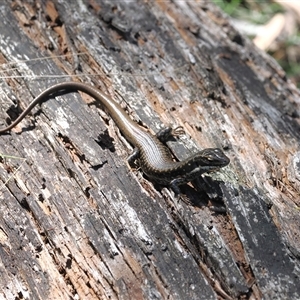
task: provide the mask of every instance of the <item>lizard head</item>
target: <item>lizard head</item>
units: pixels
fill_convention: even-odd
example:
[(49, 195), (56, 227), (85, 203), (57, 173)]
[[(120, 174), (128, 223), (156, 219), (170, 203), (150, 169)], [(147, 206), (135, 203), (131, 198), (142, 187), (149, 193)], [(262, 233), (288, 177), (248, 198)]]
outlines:
[(215, 171), (229, 164), (230, 160), (223, 152), (221, 149), (217, 148), (207, 148), (205, 149), (200, 151), (193, 156), (193, 163), (198, 166), (196, 167), (202, 170), (202, 173), (210, 172)]

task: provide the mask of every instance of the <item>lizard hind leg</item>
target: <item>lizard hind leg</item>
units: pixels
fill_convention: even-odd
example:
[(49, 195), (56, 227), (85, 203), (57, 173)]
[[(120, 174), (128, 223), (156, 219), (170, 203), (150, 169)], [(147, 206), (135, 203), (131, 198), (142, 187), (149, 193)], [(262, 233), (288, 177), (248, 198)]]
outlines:
[(139, 157), (140, 153), (139, 149), (136, 147), (135, 147), (132, 152), (128, 157), (127, 160), (130, 165), (132, 165), (137, 158)]

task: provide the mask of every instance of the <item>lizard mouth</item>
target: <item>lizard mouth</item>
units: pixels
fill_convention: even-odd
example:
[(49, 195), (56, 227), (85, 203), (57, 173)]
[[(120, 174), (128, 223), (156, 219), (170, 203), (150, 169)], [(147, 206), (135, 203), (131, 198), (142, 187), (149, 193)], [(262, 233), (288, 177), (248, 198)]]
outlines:
[(210, 173), (216, 171), (217, 171), (222, 167), (218, 166), (206, 166), (208, 167), (204, 167), (206, 173)]

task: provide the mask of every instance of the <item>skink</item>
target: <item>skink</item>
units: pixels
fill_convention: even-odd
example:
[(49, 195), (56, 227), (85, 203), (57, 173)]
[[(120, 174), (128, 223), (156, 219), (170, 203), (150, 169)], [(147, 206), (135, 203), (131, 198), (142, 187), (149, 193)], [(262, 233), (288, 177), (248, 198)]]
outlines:
[(135, 147), (133, 153), (129, 158), (130, 161), (137, 159), (140, 167), (146, 176), (158, 184), (171, 187), (175, 193), (180, 193), (179, 186), (200, 177), (203, 173), (215, 171), (229, 164), (230, 161), (220, 148), (209, 148), (202, 150), (182, 161), (174, 161), (169, 149), (164, 143), (168, 136), (172, 134), (172, 130), (168, 128), (155, 136), (149, 133), (130, 118), (120, 105), (118, 104), (108, 96), (99, 90), (89, 85), (77, 82), (64, 82), (52, 86), (47, 89), (37, 96), (12, 124), (0, 130), (0, 134), (8, 131), (14, 127), (39, 103), (49, 99), (52, 96), (60, 94), (78, 91), (84, 92), (98, 101), (104, 106), (126, 139)]

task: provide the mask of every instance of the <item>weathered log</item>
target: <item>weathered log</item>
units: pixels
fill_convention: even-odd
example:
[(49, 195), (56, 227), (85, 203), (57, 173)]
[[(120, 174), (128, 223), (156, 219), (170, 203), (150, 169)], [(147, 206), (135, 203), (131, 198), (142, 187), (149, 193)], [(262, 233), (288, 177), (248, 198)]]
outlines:
[(182, 188), (193, 205), (176, 200), (171, 190), (155, 186), (138, 170), (127, 165), (126, 159), (132, 148), (120, 135), (116, 126), (90, 98), (80, 93), (61, 95), (44, 103), (10, 133), (0, 136), (0, 198), (0, 299), (286, 299), (300, 299), (299, 270), (299, 191), (300, 169), (299, 92), (276, 63), (233, 28), (228, 18), (210, 3), (182, 1), (133, 2), (87, 1), (3, 1), (0, 5), (0, 41), (2, 76), (1, 80), (0, 121), (2, 128), (23, 110), (33, 98), (52, 84), (67, 80), (79, 80), (96, 86), (124, 105), (131, 115), (154, 132), (169, 124), (184, 126), (187, 135), (169, 143), (175, 158), (180, 160), (200, 148), (219, 147), (231, 158), (231, 164), (219, 172), (207, 175), (201, 191), (195, 183)]

